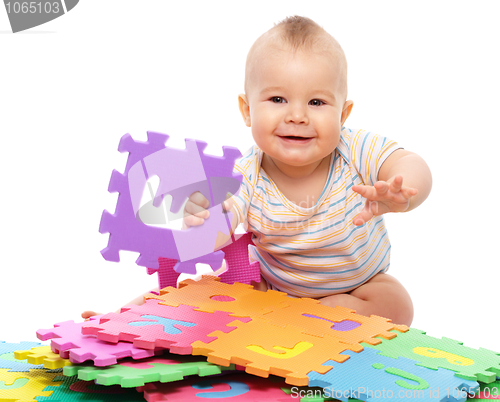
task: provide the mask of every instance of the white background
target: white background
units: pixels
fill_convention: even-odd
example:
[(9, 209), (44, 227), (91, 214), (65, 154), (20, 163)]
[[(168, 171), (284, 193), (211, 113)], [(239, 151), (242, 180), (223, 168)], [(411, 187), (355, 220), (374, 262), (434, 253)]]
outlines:
[(393, 248), (390, 273), (400, 279), (412, 295), (415, 306), (414, 326), (436, 336), (446, 336), (463, 341), (467, 345), (500, 351), (498, 315), (499, 258), (499, 187), (498, 182), (500, 87), (498, 3), (494, 1), (403, 1), (203, 1), (173, 2), (169, 1), (83, 0), (72, 11), (58, 19), (25, 32), (12, 35), (5, 10), (0, 8), (0, 87), (1, 182), (0, 339), (9, 342), (36, 340), (35, 331), (65, 320), (78, 320), (82, 310), (114, 311), (138, 295), (156, 286), (156, 278), (134, 263), (137, 254), (122, 251), (120, 263), (106, 262), (98, 252), (106, 246), (108, 236), (97, 233), (102, 209), (114, 211), (117, 195), (106, 192), (112, 168), (123, 172), (127, 155), (116, 151), (120, 137), (129, 132), (136, 140), (146, 140), (147, 129), (171, 134), (168, 146), (183, 147), (184, 137), (208, 141), (208, 153), (221, 154), (221, 145), (237, 146), (243, 153), (253, 141), (238, 112), (237, 95), (242, 91), (246, 53), (256, 38), (284, 17), (295, 14), (309, 16), (331, 33), (342, 45), (349, 61), (349, 96), (355, 106), (346, 126), (372, 130), (394, 139), (426, 159), (433, 172), (434, 188), (426, 203), (413, 212), (386, 217)]

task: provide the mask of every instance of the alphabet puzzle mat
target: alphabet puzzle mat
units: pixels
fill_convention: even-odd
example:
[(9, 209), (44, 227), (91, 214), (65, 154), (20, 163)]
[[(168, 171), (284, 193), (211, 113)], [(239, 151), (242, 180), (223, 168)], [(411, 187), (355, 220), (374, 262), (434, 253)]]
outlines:
[[(433, 338), (418, 330), (399, 325), (377, 316), (364, 317), (347, 308), (322, 306), (316, 300), (290, 298), (277, 291), (260, 292), (245, 284), (226, 284), (213, 277), (204, 277), (199, 281), (186, 280), (177, 288), (164, 288), (159, 295), (149, 294), (144, 305), (125, 307), (120, 314), (110, 313), (82, 324), (71, 324), (72, 330), (60, 332), (61, 323), (52, 330), (38, 330), (38, 337), (52, 340), (52, 351), (41, 351), (38, 345), (30, 352), (19, 352), (16, 357), (26, 357), (36, 364), (54, 352), (64, 354), (72, 364), (64, 367), (65, 380), (58, 374), (38, 367), (28, 370), (29, 362), (18, 362), (17, 371), (3, 369), (0, 373), (0, 400), (65, 400), (60, 396), (82, 388), (87, 393), (105, 387), (109, 399), (119, 389), (120, 400), (135, 400), (139, 397), (151, 401), (195, 400), (209, 397), (215, 400), (263, 400), (255, 392), (264, 389), (264, 378), (274, 375), (283, 378), (280, 386), (265, 394), (268, 400), (291, 400), (298, 395), (306, 398), (311, 389), (303, 386), (323, 388), (323, 393), (310, 401), (332, 396), (338, 400), (387, 401), (396, 400), (454, 401), (499, 399), (497, 378), (500, 374), (500, 354), (487, 350), (469, 348), (454, 340)], [(185, 376), (219, 374), (233, 370), (238, 364), (248, 373), (261, 379), (234, 374), (203, 381)], [(91, 356), (80, 352), (82, 338), (89, 342), (106, 344), (107, 349), (96, 348)], [(9, 392), (30, 384), (28, 399), (11, 399)], [(162, 351), (207, 356), (209, 362), (194, 356), (158, 355)], [(135, 349), (155, 354), (144, 360), (128, 353)], [(4, 345), (6, 353), (0, 352), (4, 359), (15, 347), (34, 347), (30, 344)], [(0, 367), (12, 367), (15, 363), (0, 362)], [(127, 351), (123, 357), (111, 351)]]

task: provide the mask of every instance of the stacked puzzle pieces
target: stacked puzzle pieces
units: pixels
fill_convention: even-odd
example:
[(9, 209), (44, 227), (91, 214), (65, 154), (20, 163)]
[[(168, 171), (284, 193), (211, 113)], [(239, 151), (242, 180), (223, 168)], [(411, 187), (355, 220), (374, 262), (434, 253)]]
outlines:
[[(249, 284), (260, 279), (259, 265), (248, 261), (248, 248), (253, 245), (249, 234), (237, 238), (232, 234), (232, 244), (213, 252), (218, 232), (229, 234), (231, 215), (223, 211), (222, 204), (228, 193), (236, 194), (242, 178), (233, 172), (234, 160), (241, 155), (237, 149), (225, 146), (222, 158), (204, 154), (206, 143), (187, 139), (184, 151), (164, 146), (168, 136), (148, 131), (147, 142), (134, 141), (128, 133), (120, 139), (119, 152), (130, 152), (124, 172), (113, 171), (108, 191), (119, 193), (115, 214), (103, 211), (99, 231), (109, 234), (108, 246), (101, 252), (105, 260), (118, 261), (121, 250), (139, 252), (137, 264), (158, 275), (161, 293), (147, 295), (144, 305), (124, 307), (120, 312), (95, 317), (84, 324), (68, 321), (55, 324), (54, 328), (37, 331), (38, 339), (50, 342), (50, 346), (29, 342), (14, 344), (0, 343), (0, 402), (53, 401), (121, 402), (201, 401), (300, 401), (319, 402), (327, 400), (382, 402), (404, 400), (454, 402), (500, 399), (500, 354), (484, 349), (475, 350), (449, 338), (435, 339), (421, 331), (394, 324), (381, 316), (364, 317), (347, 308), (325, 306), (313, 299), (288, 297), (285, 293), (270, 290), (261, 293)], [(181, 231), (157, 226), (167, 221), (162, 204), (167, 195), (172, 197), (170, 212), (179, 211), (187, 197), (198, 190), (210, 201), (210, 216), (203, 225)], [(228, 268), (219, 278), (205, 277), (198, 281), (186, 280), (175, 287), (179, 273), (195, 274), (197, 262), (208, 264), (216, 271), (224, 259)], [(160, 180), (157, 190), (153, 192), (149, 181), (156, 177)], [(144, 205), (143, 196), (148, 186), (152, 200)]]
[[(347, 308), (325, 306), (313, 299), (287, 297), (285, 293), (275, 291), (259, 292), (249, 285), (239, 283), (227, 284), (214, 277), (203, 277), (200, 281), (187, 280), (181, 283), (179, 288), (169, 287), (162, 290), (159, 295), (150, 294), (143, 305), (124, 307), (120, 313), (110, 313), (84, 323), (64, 322), (49, 330), (38, 330), (40, 340), (51, 340), (51, 347), (39, 347), (14, 355), (19, 359), (26, 358), (34, 364), (44, 364), (48, 371), (11, 360), (0, 375), (0, 401), (65, 401), (69, 400), (172, 401), (220, 400), (229, 401), (293, 400), (302, 396), (302, 400), (321, 401), (331, 397), (337, 400), (386, 401), (397, 400), (454, 401), (499, 399), (500, 355), (490, 350), (469, 348), (454, 340), (432, 338), (421, 331), (394, 324), (378, 316), (364, 317)], [(24, 397), (16, 399), (8, 393), (31, 385), (31, 399)], [(65, 378), (52, 370), (62, 368)], [(200, 380), (197, 376), (209, 376)]]

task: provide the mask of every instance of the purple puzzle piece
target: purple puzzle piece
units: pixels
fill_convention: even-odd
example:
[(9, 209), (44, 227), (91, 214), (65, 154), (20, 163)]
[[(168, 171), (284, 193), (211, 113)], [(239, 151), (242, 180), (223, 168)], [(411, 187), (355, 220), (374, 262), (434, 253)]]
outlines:
[[(135, 359), (140, 359), (153, 356), (156, 352), (153, 350), (146, 350), (134, 347), (131, 343), (120, 343), (114, 344), (99, 340), (95, 336), (82, 334), (82, 327), (85, 322), (77, 323), (73, 321), (68, 321), (55, 324), (53, 329), (41, 329), (37, 331), (37, 337), (43, 341), (51, 339), (51, 348), (54, 353), (58, 353), (63, 358), (69, 358), (72, 363), (82, 363), (87, 360), (93, 360), (96, 366), (106, 366), (116, 364), (118, 359), (126, 357), (131, 357)], [(94, 322), (98, 322), (99, 316), (90, 318)]]
[[(232, 181), (224, 181), (225, 177), (209, 177), (206, 173), (207, 168), (210, 173), (227, 174), (227, 166), (233, 166), (235, 158), (241, 155), (236, 148), (225, 147), (223, 158), (206, 156), (202, 152), (206, 144), (198, 141), (186, 140), (186, 150), (170, 149), (164, 146), (168, 136), (157, 133), (148, 132), (148, 142), (135, 142), (128, 134), (122, 137), (119, 147), (120, 152), (129, 152), (126, 168), (123, 174), (113, 171), (109, 187), (109, 192), (120, 192), (114, 214), (104, 211), (101, 220), (99, 231), (103, 233), (110, 233), (107, 247), (101, 251), (104, 258), (111, 261), (119, 261), (119, 250), (140, 252), (136, 264), (158, 269), (158, 257), (172, 258), (180, 262), (176, 268), (179, 272), (192, 272), (193, 263), (206, 262), (212, 266), (218, 257), (213, 256), (213, 248), (218, 231), (228, 233), (228, 223), (230, 218), (218, 206), (204, 225), (190, 228), (185, 231), (174, 231), (170, 229), (148, 226), (137, 218), (143, 193), (148, 179), (154, 175), (158, 175), (160, 182), (159, 192), (167, 191), (174, 194), (176, 203), (184, 201), (198, 184), (203, 187), (206, 194), (207, 180), (211, 198), (214, 191), (219, 199), (228, 192), (235, 192), (241, 178), (231, 172), (227, 175)], [(219, 163), (226, 167), (219, 171), (210, 165)], [(216, 189), (211, 187), (211, 182), (218, 183)], [(164, 195), (156, 193), (155, 200)]]

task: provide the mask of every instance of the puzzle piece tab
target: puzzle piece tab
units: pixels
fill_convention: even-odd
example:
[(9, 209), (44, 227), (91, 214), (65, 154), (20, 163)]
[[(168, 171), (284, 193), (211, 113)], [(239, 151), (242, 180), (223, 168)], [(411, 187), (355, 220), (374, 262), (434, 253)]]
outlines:
[(167, 354), (161, 356), (135, 361), (128, 359), (120, 361), (118, 364), (102, 368), (91, 366), (72, 366), (65, 368), (64, 374), (70, 376), (77, 374), (79, 379), (87, 381), (94, 381), (98, 384), (107, 386), (114, 385), (119, 385), (126, 388), (143, 386), (144, 384), (152, 382), (159, 382), (163, 383), (183, 380), (185, 376), (195, 375), (200, 376), (208, 376), (222, 373), (224, 371), (235, 370), (234, 366), (226, 367), (215, 365), (197, 357), (193, 356), (183, 356)]
[(16, 351), (14, 356), (18, 359), (27, 359), (28, 363), (41, 365), (43, 367), (54, 370), (55, 369), (59, 369), (72, 364), (70, 360), (62, 358), (59, 354), (53, 352), (50, 346), (39, 346), (26, 350)]
[[(234, 329), (226, 325), (236, 320), (227, 313), (218, 311), (213, 313), (208, 313), (196, 311), (190, 306), (181, 305), (176, 307), (161, 305), (158, 300), (147, 300), (143, 305), (123, 307), (121, 314), (111, 313), (101, 317), (100, 323), (94, 322), (85, 323), (82, 328), (83, 334), (95, 334), (100, 340), (110, 342), (126, 341), (133, 342), (134, 346), (147, 349), (161, 348), (168, 349), (173, 353), (184, 354), (190, 354), (192, 350), (191, 343), (198, 339), (208, 342), (215, 339), (206, 335), (216, 330), (228, 332)], [(242, 322), (250, 319), (242, 318)]]
[[(367, 348), (358, 354), (348, 351), (344, 354), (352, 357), (341, 364), (330, 360), (323, 364), (332, 368), (329, 372), (320, 374), (314, 371), (309, 373), (309, 386), (316, 386), (323, 387), (326, 395), (346, 402), (350, 396), (368, 402), (412, 399), (429, 402), (434, 401), (447, 402), (445, 401), (462, 402), (467, 399), (467, 392), (471, 393), (476, 391), (479, 387), (478, 382), (461, 379), (455, 376), (453, 372), (445, 369), (432, 370), (416, 365), (417, 362), (403, 357), (395, 359), (379, 355), (375, 349)], [(460, 391), (465, 388), (468, 392)]]
[(295, 385), (308, 385), (309, 381), (307, 375), (312, 369), (324, 373), (330, 369), (322, 365), (326, 360), (330, 359), (340, 362), (344, 361), (350, 357), (340, 353), (346, 350), (361, 352), (363, 348), (358, 344), (350, 344), (342, 343), (334, 338), (326, 337), (322, 338), (304, 334), (299, 329), (292, 327), (281, 327), (275, 326), (262, 319), (255, 318), (246, 324), (236, 322), (232, 324), (239, 327), (230, 333), (213, 332), (210, 336), (215, 336), (219, 338), (207, 344), (199, 341), (193, 343), (193, 355), (207, 355), (209, 362), (225, 366), (231, 363), (244, 366), (246, 372), (259, 376), (266, 377), (270, 374), (285, 377), (287, 383)]
[[(53, 329), (42, 329), (37, 331), (37, 337), (42, 340), (46, 340), (51, 339), (51, 348), (54, 353), (58, 353), (63, 358), (69, 358), (72, 363), (81, 363), (87, 360), (93, 360), (96, 366), (105, 366), (117, 363), (117, 359), (131, 356), (135, 359), (139, 359), (153, 356), (155, 351), (149, 350), (139, 349), (128, 343), (109, 344), (96, 338), (95, 336), (83, 335), (82, 330), (83, 322), (77, 323), (70, 321), (55, 324)], [(98, 319), (97, 316), (86, 323), (91, 323)]]
[(440, 339), (429, 336), (423, 331), (412, 328), (407, 332), (399, 335), (390, 341), (383, 341), (377, 345), (370, 345), (375, 349), (379, 350), (381, 355), (394, 358), (400, 356), (412, 359), (417, 361), (419, 365), (432, 369), (444, 368), (456, 372), (456, 376), (470, 380), (477, 380), (485, 383), (489, 383), (495, 380), (497, 376), (500, 377), (500, 355), (495, 352), (483, 348), (477, 349), (463, 346), (461, 342), (448, 338), (444, 338)]

